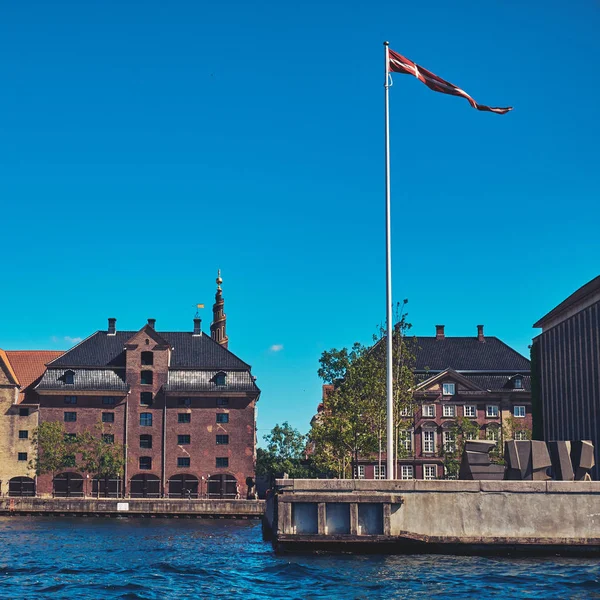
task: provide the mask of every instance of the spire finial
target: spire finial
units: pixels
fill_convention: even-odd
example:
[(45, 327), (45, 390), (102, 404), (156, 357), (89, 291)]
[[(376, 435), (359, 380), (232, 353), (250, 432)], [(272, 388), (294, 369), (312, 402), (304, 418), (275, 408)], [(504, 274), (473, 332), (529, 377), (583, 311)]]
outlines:
[(222, 270), (218, 269), (218, 275), (216, 281), (218, 290), (221, 290), (221, 285), (223, 282), (222, 278), (221, 277), (221, 271)]

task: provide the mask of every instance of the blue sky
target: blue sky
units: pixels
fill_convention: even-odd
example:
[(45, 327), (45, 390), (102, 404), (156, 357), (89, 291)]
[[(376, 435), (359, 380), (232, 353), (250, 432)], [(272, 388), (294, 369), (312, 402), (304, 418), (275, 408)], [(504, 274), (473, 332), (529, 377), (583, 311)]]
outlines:
[(409, 318), (417, 335), (433, 335), (435, 324), (445, 323), (447, 335), (475, 335), (478, 323), (526, 355), (533, 334), (532, 323), (599, 272), (600, 88), (597, 75), (600, 58), (600, 6), (597, 2), (519, 1), (327, 2), (120, 2), (5, 2), (0, 5), (0, 187), (4, 281), (0, 304), (0, 348), (68, 348), (72, 341), (106, 327), (106, 317), (117, 317), (120, 329), (137, 329), (154, 316), (159, 330), (191, 329), (195, 302), (204, 302), (203, 325), (209, 327), (217, 267), (222, 269), (231, 349), (251, 364), (263, 391), (259, 406), (259, 436), (284, 419), (305, 432), (321, 395), (317, 361), (322, 350), (368, 340), (385, 315), (383, 147), (383, 40), (389, 40), (392, 48), (468, 91), (479, 103), (516, 108), (505, 116), (476, 112), (465, 100), (434, 93), (413, 78), (396, 74), (391, 92), (391, 115), (394, 299), (409, 298)]

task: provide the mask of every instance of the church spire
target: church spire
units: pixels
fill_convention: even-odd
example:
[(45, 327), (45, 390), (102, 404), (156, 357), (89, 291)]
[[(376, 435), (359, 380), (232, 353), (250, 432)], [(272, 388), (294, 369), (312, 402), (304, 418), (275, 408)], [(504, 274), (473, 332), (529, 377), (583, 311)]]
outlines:
[(213, 306), (213, 321), (210, 326), (211, 336), (212, 339), (224, 347), (228, 349), (228, 338), (226, 334), (226, 316), (224, 312), (224, 303), (221, 286), (222, 282), (221, 273), (219, 268), (216, 281), (217, 285), (217, 290), (215, 296), (215, 303)]

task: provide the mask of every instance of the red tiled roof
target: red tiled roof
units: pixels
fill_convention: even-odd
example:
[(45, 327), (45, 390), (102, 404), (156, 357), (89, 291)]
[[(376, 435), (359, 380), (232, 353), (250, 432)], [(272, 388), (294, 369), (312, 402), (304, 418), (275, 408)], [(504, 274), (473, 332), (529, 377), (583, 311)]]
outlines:
[(20, 386), (19, 402), (23, 401), (27, 388), (38, 380), (43, 374), (46, 368), (46, 364), (62, 355), (63, 351), (6, 351), (5, 353), (19, 382)]

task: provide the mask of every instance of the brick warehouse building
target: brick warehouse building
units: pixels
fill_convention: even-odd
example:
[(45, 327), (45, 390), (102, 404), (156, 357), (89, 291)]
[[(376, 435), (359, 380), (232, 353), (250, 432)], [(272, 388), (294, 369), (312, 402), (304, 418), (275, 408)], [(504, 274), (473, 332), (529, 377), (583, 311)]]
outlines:
[[(531, 378), (530, 361), (495, 337), (485, 337), (483, 325), (477, 326), (477, 336), (469, 337), (445, 336), (445, 326), (437, 325), (435, 336), (418, 336), (409, 341), (416, 357), (415, 371), (416, 386), (413, 393), (414, 405), (403, 414), (409, 427), (400, 434), (397, 479), (441, 479), (446, 477), (443, 454), (457, 447), (453, 426), (457, 418), (464, 417), (476, 424), (479, 430), (478, 438), (493, 440), (500, 444), (510, 437), (525, 439), (531, 435), (532, 418), (531, 409)], [(360, 458), (356, 478), (385, 479), (386, 475), (385, 453), (380, 467), (378, 456)], [(333, 386), (323, 386), (324, 398), (319, 410), (326, 410), (327, 402), (326, 397)]]
[(53, 479), (51, 475), (38, 476), (38, 493), (62, 496), (103, 495), (137, 497), (193, 497), (230, 498), (245, 496), (245, 479), (254, 476), (256, 439), (255, 406), (260, 394), (249, 366), (228, 350), (224, 304), (219, 276), (210, 337), (201, 331), (201, 320), (195, 317), (193, 330), (186, 332), (159, 332), (153, 318), (138, 331), (118, 331), (115, 319), (109, 319), (107, 331), (98, 331), (50, 363), (35, 389), (39, 396), (39, 421), (63, 421), (68, 434), (75, 434), (100, 424), (107, 439), (124, 445), (126, 454), (124, 480), (97, 481), (74, 469), (65, 469)]

